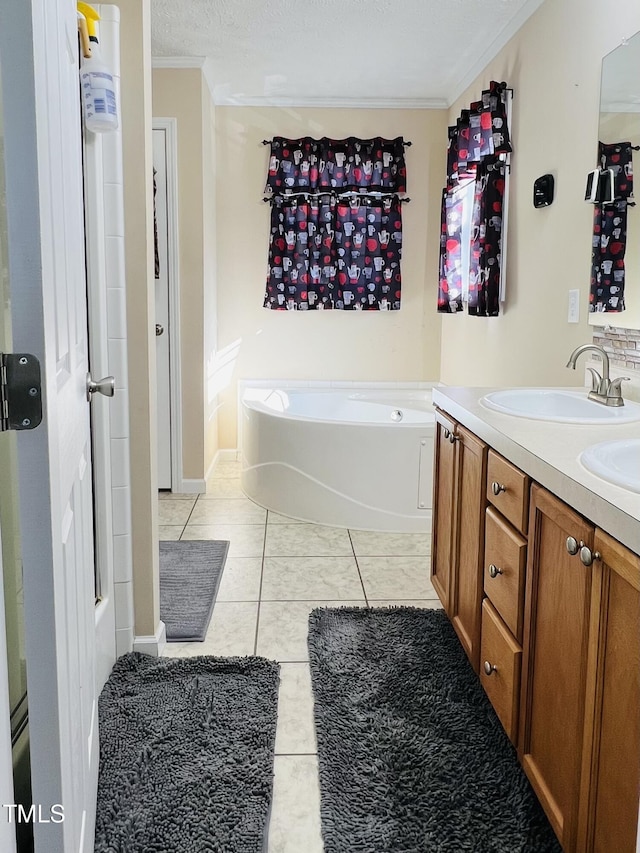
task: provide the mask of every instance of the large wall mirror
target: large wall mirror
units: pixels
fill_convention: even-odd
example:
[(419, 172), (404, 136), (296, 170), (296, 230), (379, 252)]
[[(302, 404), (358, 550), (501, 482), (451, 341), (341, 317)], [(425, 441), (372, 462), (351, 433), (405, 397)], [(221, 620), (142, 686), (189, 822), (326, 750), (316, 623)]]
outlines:
[[(632, 146), (640, 146), (640, 31), (603, 58), (602, 67), (599, 123), (599, 142), (607, 146), (622, 142), (630, 142)], [(626, 309), (620, 312), (589, 313), (589, 325), (608, 325), (629, 328), (640, 328), (640, 202), (634, 206), (629, 205), (626, 212), (627, 226), (626, 241), (624, 291)], [(632, 164), (636, 169), (636, 199), (640, 199), (640, 151), (631, 151)]]

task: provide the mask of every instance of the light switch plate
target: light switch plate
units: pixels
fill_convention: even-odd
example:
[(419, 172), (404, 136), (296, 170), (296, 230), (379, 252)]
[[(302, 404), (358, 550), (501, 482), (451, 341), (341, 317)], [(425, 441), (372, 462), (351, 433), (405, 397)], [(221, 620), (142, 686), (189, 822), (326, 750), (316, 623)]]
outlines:
[(579, 323), (579, 303), (580, 291), (577, 289), (569, 289), (568, 314), (568, 322), (576, 324)]

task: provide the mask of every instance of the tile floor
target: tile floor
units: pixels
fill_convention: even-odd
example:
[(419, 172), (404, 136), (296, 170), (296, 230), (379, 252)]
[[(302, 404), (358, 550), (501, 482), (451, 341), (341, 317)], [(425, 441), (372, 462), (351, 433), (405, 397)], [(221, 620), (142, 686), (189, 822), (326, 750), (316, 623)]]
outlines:
[(159, 503), (160, 539), (229, 539), (230, 546), (210, 626), (204, 643), (168, 644), (165, 653), (170, 656), (213, 655), (261, 655), (281, 663), (274, 788), (268, 853), (319, 853), (324, 849), (321, 841), (316, 746), (313, 719), (313, 703), (306, 641), (308, 613), (317, 606), (384, 606), (402, 604), (431, 608), (441, 606), (429, 579), (430, 539), (428, 534), (394, 534), (354, 531), (298, 522), (259, 507), (241, 493), (239, 463), (226, 460), (218, 464), (204, 496), (161, 495)]

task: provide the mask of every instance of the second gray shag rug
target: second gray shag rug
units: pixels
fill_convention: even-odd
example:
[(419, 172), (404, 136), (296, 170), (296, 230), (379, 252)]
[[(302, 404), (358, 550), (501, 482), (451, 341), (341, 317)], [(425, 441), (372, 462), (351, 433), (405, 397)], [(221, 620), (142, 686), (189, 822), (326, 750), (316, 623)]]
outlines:
[(444, 612), (405, 607), (370, 609), (314, 609), (309, 618), (309, 647), (320, 774), (322, 830), (326, 853), (561, 853), (561, 848), (519, 764), (515, 752), (501, 726)]
[(160, 617), (166, 627), (166, 638), (168, 642), (204, 641), (209, 625), (230, 542), (223, 540), (160, 541), (159, 569), (160, 587)]
[(261, 658), (154, 658), (133, 652), (118, 659), (99, 702), (100, 756), (95, 853), (261, 853), (265, 847), (271, 799), (279, 674), (278, 664)]

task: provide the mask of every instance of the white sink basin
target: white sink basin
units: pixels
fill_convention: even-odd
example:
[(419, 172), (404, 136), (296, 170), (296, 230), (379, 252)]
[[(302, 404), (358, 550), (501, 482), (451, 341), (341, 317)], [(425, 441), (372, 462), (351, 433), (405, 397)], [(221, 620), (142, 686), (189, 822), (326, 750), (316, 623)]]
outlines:
[(484, 407), (506, 414), (526, 418), (549, 421), (582, 424), (602, 424), (625, 423), (640, 421), (640, 404), (626, 401), (623, 407), (610, 407), (588, 399), (586, 390), (574, 391), (550, 388), (523, 388), (501, 390), (489, 393), (479, 400)]
[(606, 441), (590, 446), (580, 454), (579, 460), (586, 469), (602, 479), (640, 494), (640, 438)]

